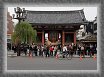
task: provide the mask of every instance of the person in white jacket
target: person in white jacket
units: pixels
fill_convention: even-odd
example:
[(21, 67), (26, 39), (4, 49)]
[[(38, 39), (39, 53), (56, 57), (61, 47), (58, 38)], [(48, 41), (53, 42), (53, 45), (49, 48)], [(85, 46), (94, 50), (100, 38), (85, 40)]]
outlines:
[(64, 59), (66, 52), (67, 54), (67, 49), (66, 45), (64, 46), (63, 47), (63, 57)]
[(66, 45), (64, 46), (63, 47), (63, 52), (67, 51), (67, 49)]

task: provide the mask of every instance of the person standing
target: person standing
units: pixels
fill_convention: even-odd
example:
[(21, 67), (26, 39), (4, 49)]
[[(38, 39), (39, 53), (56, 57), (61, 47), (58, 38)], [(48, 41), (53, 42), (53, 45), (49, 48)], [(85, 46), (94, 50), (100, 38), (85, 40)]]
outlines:
[(13, 45), (12, 49), (14, 52), (15, 54), (16, 52), (16, 47), (17, 46)]
[(27, 45), (25, 44), (24, 43), (23, 50), (25, 54), (26, 57), (27, 54)]
[(42, 52), (41, 49), (41, 45), (39, 45), (38, 48), (38, 52), (39, 52), (38, 56), (41, 56)]
[(44, 46), (42, 44), (41, 49), (41, 56), (45, 55), (44, 54)]
[(85, 51), (84, 53), (85, 50), (83, 44), (81, 47), (81, 56), (85, 57)]
[(93, 46), (94, 45), (90, 44), (90, 57), (92, 57), (93, 53)]
[(22, 54), (23, 56), (24, 52), (24, 44), (22, 42), (20, 45), (20, 56)]
[(79, 43), (78, 48), (78, 54), (80, 57), (81, 53), (81, 45)]
[(29, 52), (29, 46), (28, 48), (29, 45), (27, 43), (26, 47), (27, 55)]
[(77, 54), (76, 53), (77, 47), (75, 43), (73, 46), (73, 53)]
[(69, 48), (70, 52), (72, 58), (74, 53), (73, 46), (74, 45), (69, 45)]
[(94, 50), (94, 54), (97, 54), (97, 48), (96, 43), (93, 47)]
[(47, 56), (46, 55), (47, 47), (45, 44), (43, 47), (43, 57)]
[(52, 45), (49, 49), (50, 51), (50, 56), (53, 56), (53, 51), (54, 49)]
[(57, 49), (60, 51), (61, 51), (61, 44), (60, 46), (59, 44)]
[(17, 56), (19, 56), (21, 55), (21, 44), (19, 44), (16, 46)]
[(46, 46), (46, 57), (47, 57), (51, 56), (49, 54), (49, 46)]
[(38, 52), (37, 45), (34, 45), (34, 53), (36, 57), (37, 55), (37, 50)]
[(67, 45), (67, 51), (70, 55), (70, 47), (71, 49), (70, 45)]
[(67, 51), (67, 49), (66, 45), (64, 46), (63, 47), (63, 52)]
[(29, 50), (30, 48), (29, 52), (29, 56), (33, 56), (33, 53), (34, 49), (33, 51), (34, 45), (32, 45), (34, 44), (30, 45)]
[(54, 56), (56, 56), (57, 52), (57, 46), (55, 46), (54, 49)]

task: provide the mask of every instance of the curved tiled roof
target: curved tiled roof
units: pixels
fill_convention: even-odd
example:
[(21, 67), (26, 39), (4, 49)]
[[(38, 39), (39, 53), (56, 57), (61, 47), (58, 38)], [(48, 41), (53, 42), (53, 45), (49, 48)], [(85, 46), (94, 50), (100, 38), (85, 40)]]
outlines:
[(27, 17), (26, 21), (28, 21), (30, 23), (38, 23), (42, 24), (40, 23), (49, 24), (60, 24), (67, 23), (65, 24), (76, 23), (82, 23), (86, 21), (86, 20), (83, 10), (68, 11), (31, 11), (27, 10)]
[(84, 39), (85, 40), (93, 41), (97, 41), (97, 37), (94, 35), (90, 36), (89, 36)]
[(97, 36), (95, 35), (89, 35), (84, 38), (80, 39), (80, 41), (85, 42), (97, 42)]

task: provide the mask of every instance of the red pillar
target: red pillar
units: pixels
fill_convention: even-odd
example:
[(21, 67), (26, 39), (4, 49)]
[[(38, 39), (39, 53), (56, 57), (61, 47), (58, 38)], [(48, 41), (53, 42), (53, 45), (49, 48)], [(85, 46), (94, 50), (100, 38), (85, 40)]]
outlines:
[(74, 32), (74, 44), (76, 44), (76, 32)]
[(65, 43), (65, 33), (66, 32), (62, 31), (62, 47)]
[(42, 43), (44, 46), (44, 31), (42, 31)]

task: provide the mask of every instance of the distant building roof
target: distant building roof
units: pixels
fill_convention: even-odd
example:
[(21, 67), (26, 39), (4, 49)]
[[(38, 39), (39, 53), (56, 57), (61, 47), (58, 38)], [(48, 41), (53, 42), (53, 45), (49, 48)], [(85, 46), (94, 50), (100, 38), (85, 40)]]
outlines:
[(97, 36), (95, 35), (90, 34), (92, 35), (88, 35), (80, 39), (80, 41), (85, 42), (97, 42)]
[(84, 11), (82, 10), (66, 11), (31, 11), (27, 10), (27, 17), (26, 21), (30, 22), (28, 23), (32, 23), (47, 24), (64, 24), (64, 23), (69, 24), (76, 23), (74, 24), (78, 23), (82, 23), (86, 21), (85, 14), (84, 16)]

